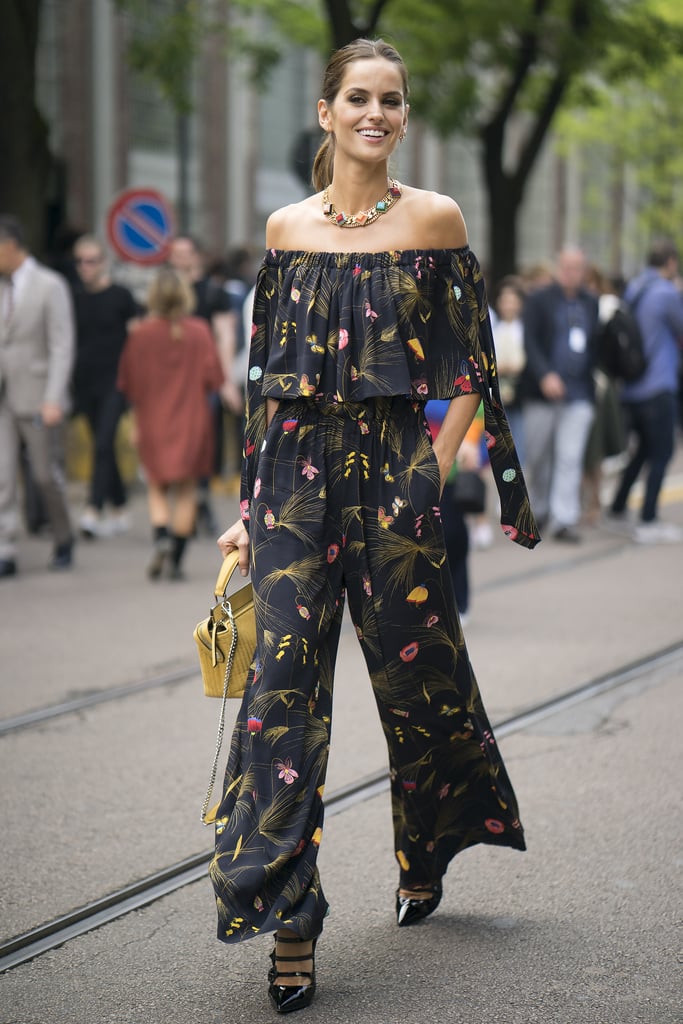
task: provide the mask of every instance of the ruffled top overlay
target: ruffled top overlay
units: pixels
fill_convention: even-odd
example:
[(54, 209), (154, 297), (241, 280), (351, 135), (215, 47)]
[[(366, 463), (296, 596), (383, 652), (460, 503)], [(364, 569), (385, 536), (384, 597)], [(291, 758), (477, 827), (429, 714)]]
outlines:
[(529, 549), (540, 541), (517, 454), (500, 397), (494, 346), (483, 276), (475, 254), (467, 246), (455, 249), (409, 250), (369, 253), (344, 253), (268, 250), (260, 267), (255, 295), (247, 390), (247, 406), (241, 501), (242, 518), (248, 526), (250, 504), (258, 460), (266, 431), (266, 397), (285, 400), (304, 397), (328, 403), (360, 402), (380, 396), (407, 396), (423, 404), (430, 398), (449, 399), (477, 391), (483, 400), (488, 454), (501, 504), (501, 526), (508, 537)]

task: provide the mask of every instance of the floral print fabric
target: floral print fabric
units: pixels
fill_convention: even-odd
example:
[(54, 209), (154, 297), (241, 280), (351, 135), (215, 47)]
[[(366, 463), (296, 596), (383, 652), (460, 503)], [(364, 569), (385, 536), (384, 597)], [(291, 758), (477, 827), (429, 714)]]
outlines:
[(476, 391), (481, 394), (484, 406), (487, 447), (500, 499), (502, 529), (514, 542), (533, 548), (540, 538), (530, 507), (522, 473), (500, 398), (492, 333), (482, 272), (474, 253), (467, 247), (449, 250), (409, 250), (375, 253), (336, 253), (268, 250), (261, 267), (256, 288), (248, 386), (247, 419), (241, 513), (247, 522), (256, 466), (265, 433), (265, 398), (312, 398), (327, 403), (359, 401), (374, 397), (405, 396), (424, 403), (431, 398), (448, 399)]

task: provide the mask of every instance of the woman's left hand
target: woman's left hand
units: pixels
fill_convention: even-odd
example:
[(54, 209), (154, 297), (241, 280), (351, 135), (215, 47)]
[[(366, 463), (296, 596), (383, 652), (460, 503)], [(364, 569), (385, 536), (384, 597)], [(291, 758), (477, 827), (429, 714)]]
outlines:
[(239, 565), (241, 574), (244, 576), (248, 575), (249, 569), (249, 535), (241, 520), (238, 520), (216, 540), (223, 557), (225, 557), (232, 551), (236, 549), (239, 551)]

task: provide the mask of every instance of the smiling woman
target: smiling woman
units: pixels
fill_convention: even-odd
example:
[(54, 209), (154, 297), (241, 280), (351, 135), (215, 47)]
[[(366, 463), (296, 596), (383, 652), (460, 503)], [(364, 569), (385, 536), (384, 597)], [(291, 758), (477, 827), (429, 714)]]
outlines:
[[(467, 657), (447, 564), (439, 508), (442, 487), (478, 405), (483, 401), (491, 461), (499, 492), (503, 531), (529, 549), (539, 540), (498, 389), (492, 337), (481, 270), (468, 245), (463, 216), (453, 199), (400, 184), (389, 176), (389, 159), (406, 132), (409, 114), (407, 73), (399, 53), (383, 41), (358, 40), (332, 55), (317, 112), (326, 136), (314, 165), (315, 196), (271, 214), (255, 296), (240, 520), (218, 539), (223, 554), (238, 548), (243, 572), (251, 567), (257, 625), (257, 648), (232, 740), (223, 796), (216, 815), (216, 851), (210, 871), (217, 898), (219, 939), (229, 943), (276, 931), (268, 993), (278, 1013), (308, 1006), (315, 993), (314, 950), (328, 908), (318, 874), (317, 855), (323, 832), (323, 794), (331, 727), (333, 676), (345, 596), (362, 646), (389, 749), (395, 853), (399, 869), (396, 921), (402, 928), (430, 915), (438, 906), (447, 865), (458, 852), (480, 842), (525, 849), (517, 804)], [(423, 411), (428, 397), (450, 400), (440, 432), (433, 445)]]

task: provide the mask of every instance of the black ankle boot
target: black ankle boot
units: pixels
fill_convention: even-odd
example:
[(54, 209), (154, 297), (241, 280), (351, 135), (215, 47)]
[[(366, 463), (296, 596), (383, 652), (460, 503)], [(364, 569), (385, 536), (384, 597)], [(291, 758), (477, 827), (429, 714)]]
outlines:
[(156, 580), (160, 578), (165, 565), (169, 559), (171, 554), (172, 542), (166, 526), (159, 526), (154, 528), (154, 545), (152, 555), (147, 567), (147, 575), (152, 580)]
[(412, 898), (401, 896), (399, 888), (396, 894), (396, 903), (397, 923), (399, 927), (405, 927), (424, 919), (436, 910), (442, 898), (442, 886), (440, 882), (434, 885), (421, 887), (418, 891), (422, 892), (432, 891), (432, 896), (425, 898)]
[[(277, 955), (277, 943), (297, 944), (307, 941), (296, 937), (276, 937), (276, 946), (271, 954), (272, 966), (268, 973), (269, 988), (268, 993), (276, 1011), (280, 1013), (292, 1012), (309, 1006), (313, 999), (316, 989), (314, 956), (317, 938), (312, 940), (312, 948), (310, 954), (290, 956), (283, 956)], [(311, 961), (311, 971), (284, 971), (279, 969), (279, 964)], [(308, 984), (280, 985), (275, 983), (277, 978), (301, 978), (303, 983), (308, 978)]]
[(185, 578), (182, 566), (182, 561), (188, 541), (187, 536), (172, 535), (172, 543), (170, 573), (170, 579), (177, 581), (183, 580)]

